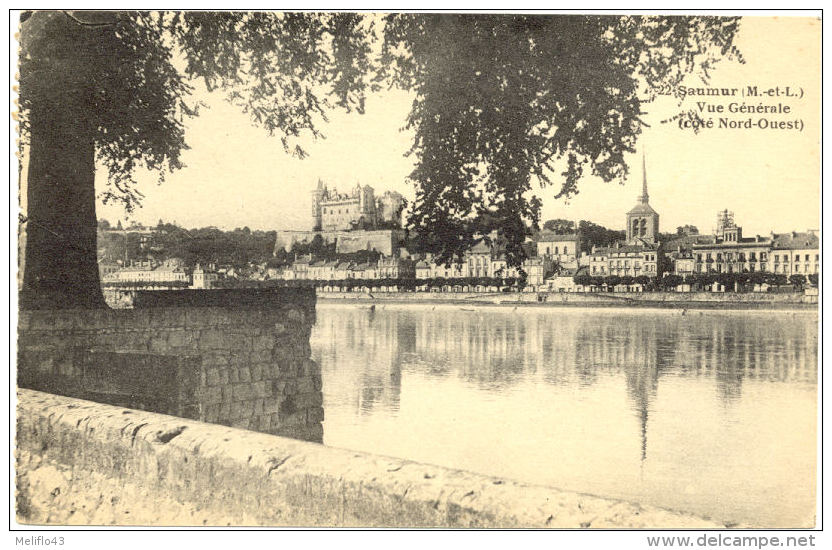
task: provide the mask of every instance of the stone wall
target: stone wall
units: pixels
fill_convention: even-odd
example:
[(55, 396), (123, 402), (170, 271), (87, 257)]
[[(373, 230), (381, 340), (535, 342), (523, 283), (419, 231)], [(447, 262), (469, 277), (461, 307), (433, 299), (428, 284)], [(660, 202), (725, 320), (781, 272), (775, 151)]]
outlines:
[(307, 243), (312, 241), (316, 235), (320, 235), (326, 243), (336, 243), (336, 250), (340, 253), (349, 253), (361, 250), (375, 250), (386, 256), (394, 255), (398, 250), (398, 244), (404, 237), (404, 232), (400, 230), (366, 230), (344, 231), (284, 231), (277, 231), (275, 253), (281, 249), (289, 251), (294, 243)]
[(547, 487), (527, 485), (508, 480), (257, 433), (32, 391), (18, 390), (16, 455), (17, 519), (22, 523), (156, 525), (384, 526), (429, 527), (676, 528), (723, 528), (722, 524), (694, 516), (626, 502), (561, 491)]
[(385, 292), (374, 287), (370, 292), (318, 292), (318, 299), (322, 301), (335, 301), (339, 300), (377, 302), (432, 302), (506, 304), (573, 305), (586, 307), (603, 306), (628, 307), (632, 306), (694, 308), (698, 307), (709, 308), (759, 309), (818, 306), (818, 296), (809, 296), (798, 293), (725, 293), (695, 292), (591, 293), (518, 292), (502, 293), (441, 292)]
[(18, 347), (18, 386), (123, 406), (321, 442), (323, 416), (320, 367), (311, 360), (309, 338), (314, 319), (314, 302), (299, 294), (285, 302), (235, 307), (156, 307), (127, 310), (97, 310), (25, 311), (20, 313)]

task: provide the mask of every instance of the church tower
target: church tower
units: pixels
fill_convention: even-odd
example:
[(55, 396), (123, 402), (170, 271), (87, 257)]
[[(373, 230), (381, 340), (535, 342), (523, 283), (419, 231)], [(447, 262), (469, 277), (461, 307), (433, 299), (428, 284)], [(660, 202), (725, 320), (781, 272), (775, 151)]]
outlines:
[(647, 186), (646, 163), (646, 155), (643, 154), (643, 180), (642, 193), (638, 200), (637, 205), (627, 213), (626, 235), (628, 244), (639, 244), (643, 242), (652, 244), (657, 242), (659, 230), (659, 215), (649, 204), (649, 198)]

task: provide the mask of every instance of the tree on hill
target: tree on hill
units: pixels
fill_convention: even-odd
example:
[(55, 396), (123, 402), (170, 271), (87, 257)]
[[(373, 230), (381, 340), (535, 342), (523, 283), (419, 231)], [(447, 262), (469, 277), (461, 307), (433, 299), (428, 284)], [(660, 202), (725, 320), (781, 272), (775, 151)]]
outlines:
[(575, 233), (575, 222), (570, 220), (560, 219), (555, 219), (551, 220), (547, 220), (543, 225), (544, 231), (549, 231), (559, 235), (571, 234)]
[(591, 250), (593, 246), (602, 247), (612, 246), (616, 242), (625, 239), (627, 233), (622, 230), (612, 230), (598, 224), (584, 220), (579, 221), (579, 228), (584, 244), (587, 250)]
[(676, 230), (676, 235), (681, 236), (698, 235), (699, 231), (697, 227), (689, 224), (682, 226), (678, 226)]
[[(370, 64), (369, 33), (359, 14), (192, 12), (134, 12), (40, 11), (20, 15), (20, 76), (21, 136), (28, 147), (27, 218), (24, 280), (19, 302), (23, 309), (106, 307), (100, 290), (96, 257), (95, 175), (96, 159), (106, 167), (110, 180), (104, 198), (123, 201), (129, 211), (141, 198), (133, 186), (132, 173), (140, 165), (163, 174), (181, 167), (180, 153), (185, 148), (183, 118), (196, 115), (196, 105), (189, 100), (192, 79), (202, 79), (209, 90), (220, 89), (258, 124), (279, 137), (286, 151), (301, 157), (306, 153), (295, 144), (300, 135), (318, 136), (327, 111), (335, 106), (362, 111)], [(181, 52), (187, 64), (183, 73), (176, 69), (172, 60)]]

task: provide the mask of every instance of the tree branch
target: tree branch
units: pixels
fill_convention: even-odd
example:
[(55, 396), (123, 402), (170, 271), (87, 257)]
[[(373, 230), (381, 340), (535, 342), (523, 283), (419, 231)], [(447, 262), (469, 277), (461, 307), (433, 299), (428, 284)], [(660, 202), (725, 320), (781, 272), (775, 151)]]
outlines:
[(81, 20), (76, 17), (70, 12), (66, 10), (60, 10), (63, 14), (76, 23), (80, 25), (93, 28), (110, 27), (114, 25), (114, 23), (96, 23), (88, 22)]

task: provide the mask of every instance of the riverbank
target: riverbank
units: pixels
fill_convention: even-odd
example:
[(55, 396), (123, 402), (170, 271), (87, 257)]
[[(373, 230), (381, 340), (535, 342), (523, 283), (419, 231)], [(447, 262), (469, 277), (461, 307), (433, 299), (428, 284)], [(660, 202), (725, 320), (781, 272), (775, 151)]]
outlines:
[(805, 296), (801, 294), (723, 293), (698, 292), (694, 293), (655, 292), (647, 293), (482, 293), (374, 292), (370, 293), (350, 292), (318, 292), (318, 303), (345, 303), (369, 305), (378, 303), (405, 304), (445, 304), (474, 307), (479, 306), (528, 307), (633, 308), (695, 309), (770, 310), (801, 310), (814, 311), (818, 309), (817, 296)]
[(204, 525), (546, 528), (725, 528), (725, 524), (685, 513), (528, 484), (394, 458), (341, 449), (264, 434), (27, 390), (18, 390), (16, 451), (17, 519), (21, 523), (64, 525)]

